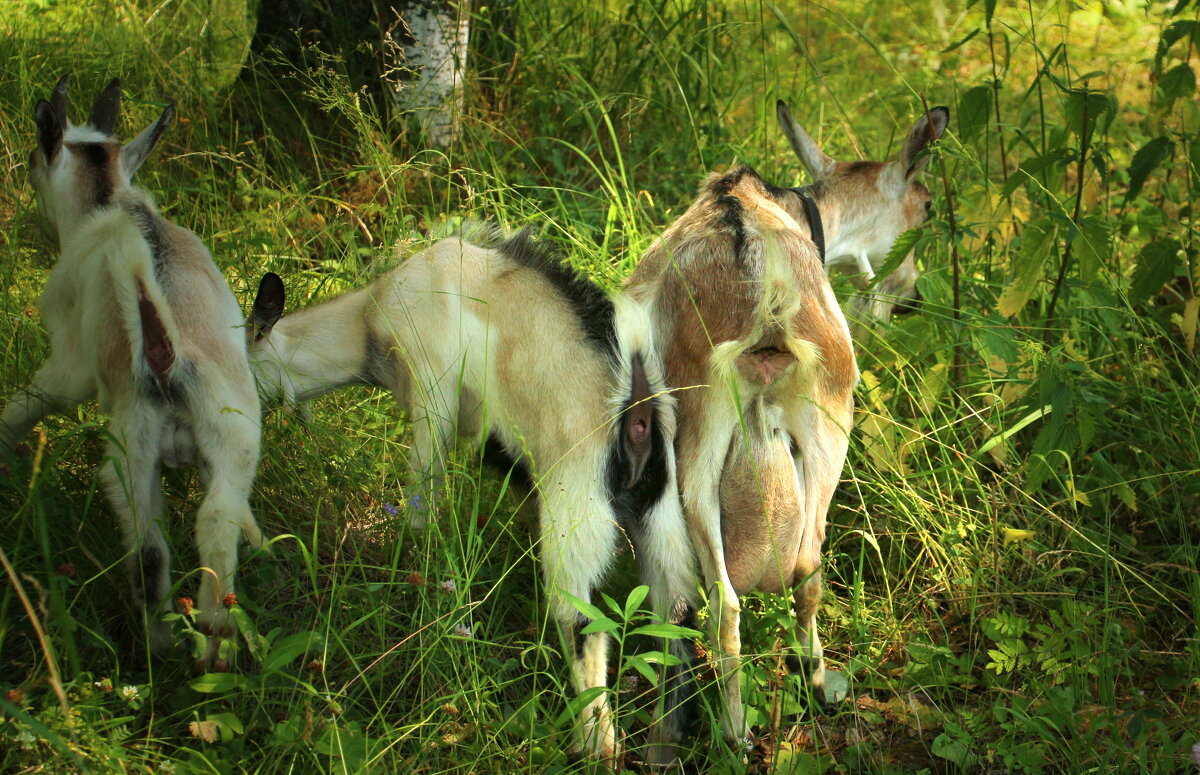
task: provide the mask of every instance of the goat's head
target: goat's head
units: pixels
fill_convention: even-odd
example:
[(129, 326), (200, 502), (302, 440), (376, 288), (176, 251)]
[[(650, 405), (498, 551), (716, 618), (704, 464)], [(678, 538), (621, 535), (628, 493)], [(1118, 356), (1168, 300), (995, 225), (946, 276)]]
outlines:
[[(857, 161), (849, 162), (838, 161), (825, 154), (792, 116), (787, 104), (780, 100), (777, 104), (778, 119), (793, 149), (813, 180), (810, 191), (819, 207), (826, 232), (826, 263), (851, 265), (868, 274), (881, 265), (899, 235), (924, 223), (928, 218), (932, 203), (930, 192), (917, 178), (931, 159), (928, 151), (931, 144), (942, 137), (949, 122), (949, 110), (945, 107), (932, 108), (916, 122), (908, 134), (897, 158), (886, 162)], [(911, 254), (900, 267), (874, 291), (880, 302), (871, 305), (873, 317), (887, 317), (893, 304), (901, 306), (914, 301), (918, 274)], [(804, 217), (798, 195), (786, 207), (803, 223)]]
[(114, 136), (121, 100), (120, 79), (113, 79), (98, 96), (86, 123), (79, 126), (72, 125), (67, 118), (68, 106), (67, 76), (56, 84), (49, 101), (41, 100), (36, 104), (37, 143), (29, 158), (29, 175), (43, 213), (59, 233), (93, 210), (111, 203), (116, 192), (129, 184), (133, 175), (145, 160), (174, 118), (174, 106), (167, 105), (160, 117), (124, 147)]

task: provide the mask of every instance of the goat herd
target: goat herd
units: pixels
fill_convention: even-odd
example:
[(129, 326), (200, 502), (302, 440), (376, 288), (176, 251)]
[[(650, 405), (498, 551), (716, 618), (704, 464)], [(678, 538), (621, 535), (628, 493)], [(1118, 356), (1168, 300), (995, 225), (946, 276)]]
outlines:
[[(947, 108), (935, 107), (917, 121), (893, 162), (839, 162), (824, 154), (779, 102), (781, 128), (815, 183), (800, 189), (774, 187), (745, 166), (707, 178), (697, 199), (644, 256), (621, 292), (611, 296), (548, 252), (526, 231), (508, 236), (479, 223), (438, 242), (361, 289), (286, 315), (281, 278), (265, 275), (248, 321), (198, 236), (162, 217), (131, 179), (174, 118), (173, 106), (125, 146), (114, 138), (122, 92), (116, 79), (102, 91), (84, 125), (69, 123), (66, 77), (36, 107), (37, 143), (29, 158), (29, 177), (62, 248), (39, 304), (52, 351), (28, 385), (9, 400), (0, 427), (0, 443), (10, 453), (41, 418), (95, 398), (110, 420), (101, 478), (122, 526), (135, 591), (144, 605), (153, 646), (171, 648), (169, 551), (163, 536), (160, 467), (198, 464), (205, 494), (194, 524), (202, 571), (195, 623), (209, 637), (201, 668), (227, 668), (220, 642), (234, 633), (223, 598), (234, 589), (239, 536), (253, 546), (263, 541), (248, 501), (260, 450), (260, 402), (300, 403), (345, 385), (366, 384), (391, 389), (412, 423), (411, 483), (422, 491), (420, 520), (435, 517), (446, 456), (455, 436), (485, 443), (485, 459), (499, 462), (538, 494), (541, 564), (551, 614), (559, 625), (575, 691), (605, 686), (608, 634), (591, 630), (570, 599), (591, 600), (626, 535), (633, 544), (654, 613), (666, 622), (691, 624), (700, 588), (707, 591), (716, 667), (724, 701), (723, 732), (733, 742), (747, 737), (739, 689), (739, 595), (751, 590), (792, 591), (804, 661), (820, 697), (824, 679), (823, 652), (815, 627), (825, 516), (846, 456), (857, 373), (850, 331), (825, 275), (828, 267), (847, 262), (869, 277), (900, 233), (924, 223), (932, 200), (918, 177), (949, 120)], [(682, 640), (667, 641), (674, 665), (666, 669), (646, 759), (669, 764), (683, 729), (695, 648)], [(584, 754), (612, 765), (620, 755), (615, 725), (603, 691), (581, 712), (577, 742)], [(879, 318), (914, 294), (916, 271), (912, 256), (880, 285), (862, 313)]]

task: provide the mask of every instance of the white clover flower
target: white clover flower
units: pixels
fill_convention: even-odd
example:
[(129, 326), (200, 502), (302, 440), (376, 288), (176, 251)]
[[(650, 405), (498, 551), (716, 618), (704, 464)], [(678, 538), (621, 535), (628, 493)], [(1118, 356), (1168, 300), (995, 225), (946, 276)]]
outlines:
[(461, 637), (470, 639), (474, 637), (473, 632), (471, 627), (463, 623), (457, 623), (454, 629), (455, 634)]
[(447, 579), (439, 584), (440, 589), (446, 592), (452, 592), (456, 591), (456, 582), (452, 579)]
[(140, 693), (137, 687), (132, 685), (121, 686), (119, 692), (121, 697), (128, 702), (132, 702), (140, 698)]

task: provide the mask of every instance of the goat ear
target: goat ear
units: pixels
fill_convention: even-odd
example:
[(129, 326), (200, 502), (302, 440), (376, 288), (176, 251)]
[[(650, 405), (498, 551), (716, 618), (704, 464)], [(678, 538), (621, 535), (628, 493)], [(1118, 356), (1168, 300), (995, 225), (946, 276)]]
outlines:
[(64, 130), (68, 125), (67, 111), (68, 105), (68, 84), (69, 76), (63, 75), (56, 84), (53, 90), (50, 102), (51, 107), (53, 108), (54, 114), (60, 125)]
[(174, 105), (168, 105), (157, 120), (121, 149), (121, 162), (123, 170), (127, 177), (131, 177), (137, 171), (161, 138), (163, 133), (173, 121), (175, 116), (175, 110)]
[(283, 314), (285, 305), (285, 292), (283, 283), (280, 277), (272, 272), (267, 272), (262, 279), (252, 307), (249, 321), (253, 328), (255, 341), (267, 336)]
[(122, 96), (120, 78), (113, 78), (100, 94), (93, 105), (88, 121), (91, 126), (106, 136), (112, 136), (115, 131)]
[(928, 150), (931, 144), (942, 137), (948, 125), (949, 117), (949, 109), (943, 105), (931, 109), (915, 123), (906, 138), (900, 159), (901, 168), (905, 171), (905, 179), (910, 179), (923, 170), (929, 162)]
[(48, 101), (40, 100), (37, 104), (35, 110), (35, 116), (38, 132), (38, 144), (48, 163), (52, 161), (62, 144), (64, 127), (58, 120), (54, 107)]
[(821, 150), (806, 131), (795, 121), (786, 103), (782, 100), (777, 100), (777, 116), (780, 124), (794, 151), (812, 178), (816, 181), (833, 171), (836, 162)]

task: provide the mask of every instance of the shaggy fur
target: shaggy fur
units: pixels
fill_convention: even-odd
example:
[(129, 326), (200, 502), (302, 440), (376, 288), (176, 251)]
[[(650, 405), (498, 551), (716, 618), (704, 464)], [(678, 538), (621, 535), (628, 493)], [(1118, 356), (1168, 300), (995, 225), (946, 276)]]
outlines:
[[(196, 517), (196, 535), (203, 572), (197, 602), (199, 627), (213, 637), (233, 634), (223, 598), (234, 590), (239, 535), (256, 546), (262, 538), (247, 501), (259, 454), (259, 407), (248, 364), (239, 306), (203, 244), (194, 234), (161, 218), (148, 195), (129, 181), (175, 115), (172, 106), (136, 139), (123, 147), (111, 135), (120, 101), (120, 84), (115, 79), (97, 100), (89, 124), (77, 127), (67, 123), (65, 78), (48, 101), (37, 104), (38, 146), (30, 155), (30, 176), (42, 209), (57, 230), (61, 253), (40, 300), (41, 315), (51, 340), (51, 354), (30, 383), (11, 398), (0, 422), (0, 442), (8, 452), (45, 416), (95, 398), (110, 419), (107, 430), (111, 438), (100, 473), (109, 498), (119, 514), (135, 588), (144, 604), (154, 645), (161, 650), (172, 643), (170, 628), (158, 616), (170, 607), (170, 554), (158, 523), (163, 517), (159, 466), (201, 462), (206, 495)], [(223, 668), (214, 637), (202, 661), (208, 667)]]
[[(438, 242), (366, 287), (275, 320), (255, 311), (255, 328), (269, 331), (250, 347), (264, 395), (290, 402), (303, 401), (346, 384), (364, 383), (388, 388), (409, 412), (415, 430), (410, 461), (414, 485), (423, 489), (424, 514), (433, 514), (447, 453), (455, 437), (485, 445), (485, 458), (518, 470), (517, 478), (531, 482), (538, 495), (542, 567), (552, 616), (557, 621), (571, 660), (571, 678), (576, 691), (606, 685), (607, 633), (581, 633), (588, 622), (569, 600), (591, 601), (619, 548), (632, 542), (655, 609), (664, 619), (684, 615), (694, 580), (691, 552), (678, 501), (673, 450), (675, 402), (666, 394), (648, 320), (641, 307), (625, 296), (612, 298), (548, 255), (524, 231), (501, 242), (454, 237)], [(616, 729), (604, 694), (587, 704), (580, 721), (580, 746), (590, 755), (614, 765), (618, 752)], [(687, 664), (672, 668), (663, 707), (673, 708), (682, 702)], [(683, 721), (677, 713), (668, 715), (656, 736), (674, 740)], [(259, 297), (274, 310), (282, 300)]]

